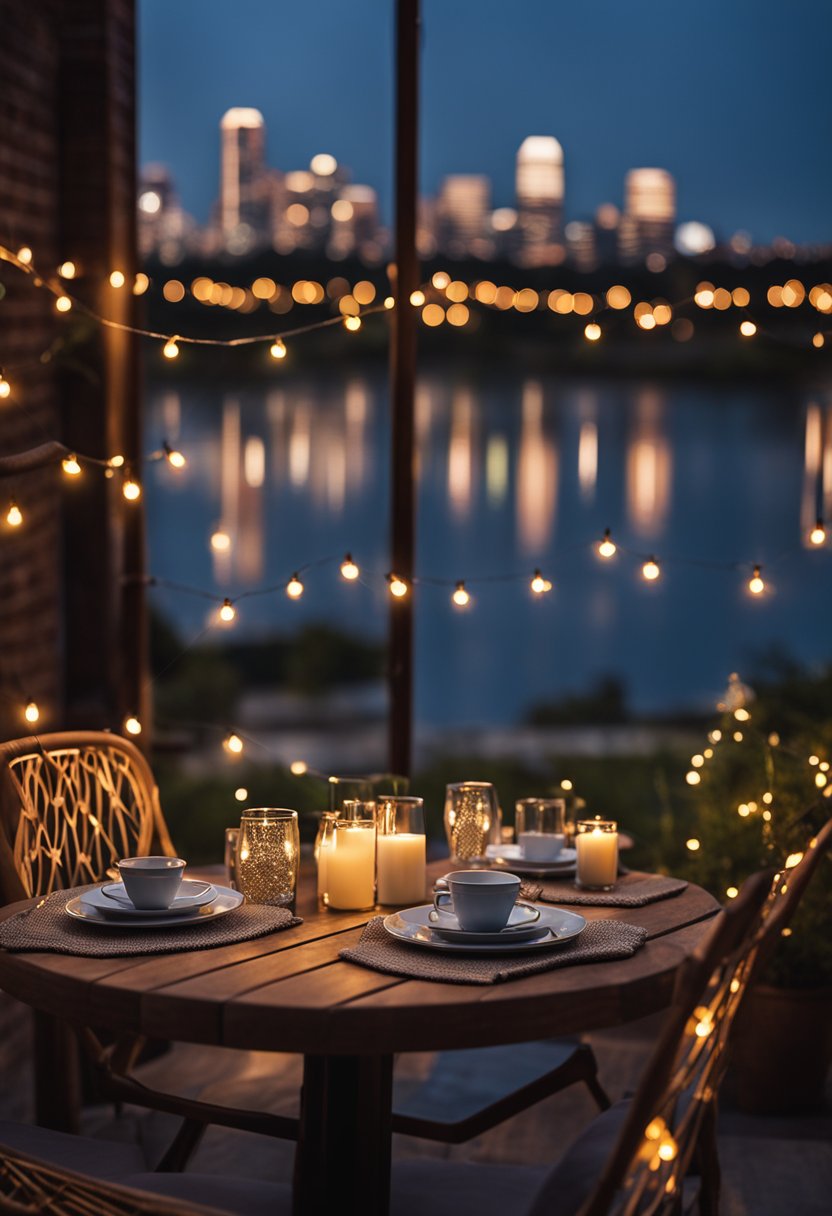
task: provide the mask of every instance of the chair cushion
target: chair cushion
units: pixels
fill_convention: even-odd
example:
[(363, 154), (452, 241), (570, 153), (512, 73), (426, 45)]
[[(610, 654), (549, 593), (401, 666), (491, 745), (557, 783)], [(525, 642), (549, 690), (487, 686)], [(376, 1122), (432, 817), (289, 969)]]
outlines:
[(467, 1213), (475, 1213), (479, 1216), (525, 1216), (547, 1173), (545, 1168), (477, 1163), (457, 1163), (428, 1158), (396, 1162), (393, 1166), (391, 1216), (462, 1216)]
[(123, 1185), (143, 1191), (198, 1205), (235, 1216), (291, 1216), (292, 1208), (291, 1186), (284, 1184), (245, 1178), (187, 1173), (136, 1173), (120, 1179)]
[(616, 1141), (629, 1110), (629, 1100), (622, 1100), (593, 1120), (554, 1168), (547, 1172), (526, 1216), (574, 1216), (589, 1196)]
[(96, 1139), (54, 1131), (30, 1125), (0, 1121), (0, 1150), (5, 1147), (60, 1167), (106, 1181), (120, 1182), (126, 1174), (145, 1170), (148, 1166), (140, 1147), (136, 1144)]

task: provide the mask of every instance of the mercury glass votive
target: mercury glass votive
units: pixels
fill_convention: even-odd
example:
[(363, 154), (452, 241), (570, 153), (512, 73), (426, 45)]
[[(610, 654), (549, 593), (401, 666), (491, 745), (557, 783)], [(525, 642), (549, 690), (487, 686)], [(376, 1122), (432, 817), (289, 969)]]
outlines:
[(252, 903), (294, 908), (296, 896), (300, 849), (297, 811), (285, 808), (248, 808), (242, 813), (236, 860), (236, 878), (238, 887)]
[(596, 817), (589, 820), (579, 820), (576, 825), (575, 845), (577, 850), (576, 873), (576, 886), (597, 890), (611, 890), (615, 884), (618, 870), (618, 835), (616, 822)]
[(493, 784), (485, 782), (450, 783), (446, 787), (445, 812), (445, 827), (452, 862), (485, 860), (487, 844), (499, 841), (500, 813), (496, 790)]

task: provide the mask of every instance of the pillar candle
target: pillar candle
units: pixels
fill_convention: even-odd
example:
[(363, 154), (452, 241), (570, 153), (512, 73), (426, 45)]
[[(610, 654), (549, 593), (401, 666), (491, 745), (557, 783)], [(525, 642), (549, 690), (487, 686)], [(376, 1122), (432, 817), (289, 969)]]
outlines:
[(333, 835), (326, 862), (326, 879), (329, 906), (336, 909), (355, 910), (372, 907), (375, 901), (375, 854), (376, 838), (375, 827), (347, 826), (338, 824)]
[(424, 901), (426, 890), (426, 846), (424, 833), (394, 833), (378, 835), (377, 869), (378, 899), (380, 904), (395, 905), (417, 904)]
[(618, 851), (618, 835), (616, 831), (610, 831), (595, 828), (589, 831), (579, 832), (576, 837), (577, 859), (577, 880), (579, 885), (590, 887), (606, 887), (614, 884), (617, 877)]

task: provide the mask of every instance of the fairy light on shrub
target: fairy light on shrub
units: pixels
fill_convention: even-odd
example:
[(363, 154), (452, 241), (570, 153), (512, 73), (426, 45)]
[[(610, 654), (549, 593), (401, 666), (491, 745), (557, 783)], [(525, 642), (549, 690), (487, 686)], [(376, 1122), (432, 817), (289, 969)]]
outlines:
[(603, 559), (607, 560), (613, 557), (617, 551), (617, 547), (612, 539), (610, 529), (606, 528), (602, 539), (597, 546), (597, 553)]
[(766, 585), (761, 572), (761, 568), (758, 564), (753, 570), (752, 576), (748, 583), (748, 589), (751, 594), (758, 596), (762, 594), (766, 589)]
[(655, 581), (660, 578), (660, 568), (655, 558), (652, 556), (642, 565), (642, 575), (645, 580), (650, 582)]
[(296, 571), (287, 584), (286, 589), (286, 593), (289, 598), (295, 600), (299, 599), (303, 594), (304, 590), (304, 586)]
[(471, 598), (465, 586), (464, 581), (458, 581), (452, 595), (452, 601), (456, 607), (463, 608), (467, 607), (470, 603)]
[(543, 576), (540, 569), (535, 569), (533, 576), (530, 582), (530, 589), (534, 595), (539, 597), (551, 591), (553, 585), (551, 581)]
[(353, 581), (359, 578), (360, 571), (358, 566), (353, 560), (351, 554), (347, 553), (340, 566), (340, 572), (342, 577), (347, 581)]

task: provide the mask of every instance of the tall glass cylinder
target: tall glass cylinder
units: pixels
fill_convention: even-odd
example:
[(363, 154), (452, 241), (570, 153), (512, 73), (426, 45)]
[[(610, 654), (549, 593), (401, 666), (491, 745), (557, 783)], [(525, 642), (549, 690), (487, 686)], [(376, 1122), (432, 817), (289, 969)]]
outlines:
[(286, 808), (248, 808), (242, 813), (236, 863), (236, 880), (240, 889), (251, 903), (295, 907), (300, 848), (297, 812)]
[(335, 823), (326, 863), (327, 904), (330, 908), (342, 910), (361, 910), (373, 907), (375, 900), (375, 875), (376, 825), (374, 820), (337, 819)]
[(318, 834), (315, 844), (315, 859), (317, 863), (317, 891), (319, 899), (327, 906), (329, 902), (328, 891), (328, 862), (333, 841), (335, 825), (339, 817), (337, 813), (329, 812), (324, 812), (321, 816)]
[(377, 896), (379, 904), (404, 906), (422, 903), (426, 895), (426, 844), (423, 799), (416, 797), (388, 796), (377, 798)]
[(345, 801), (362, 801), (371, 800), (373, 796), (373, 778), (369, 776), (355, 775), (335, 775), (328, 777), (330, 807), (330, 811), (341, 811)]
[(454, 862), (485, 860), (487, 845), (492, 842), (494, 833), (499, 830), (500, 815), (496, 789), (490, 782), (463, 782), (446, 785), (445, 825), (451, 857)]
[(578, 820), (576, 827), (576, 837), (577, 861), (576, 882), (578, 886), (598, 890), (609, 890), (615, 885), (618, 869), (618, 843), (617, 822), (598, 817), (590, 820)]

